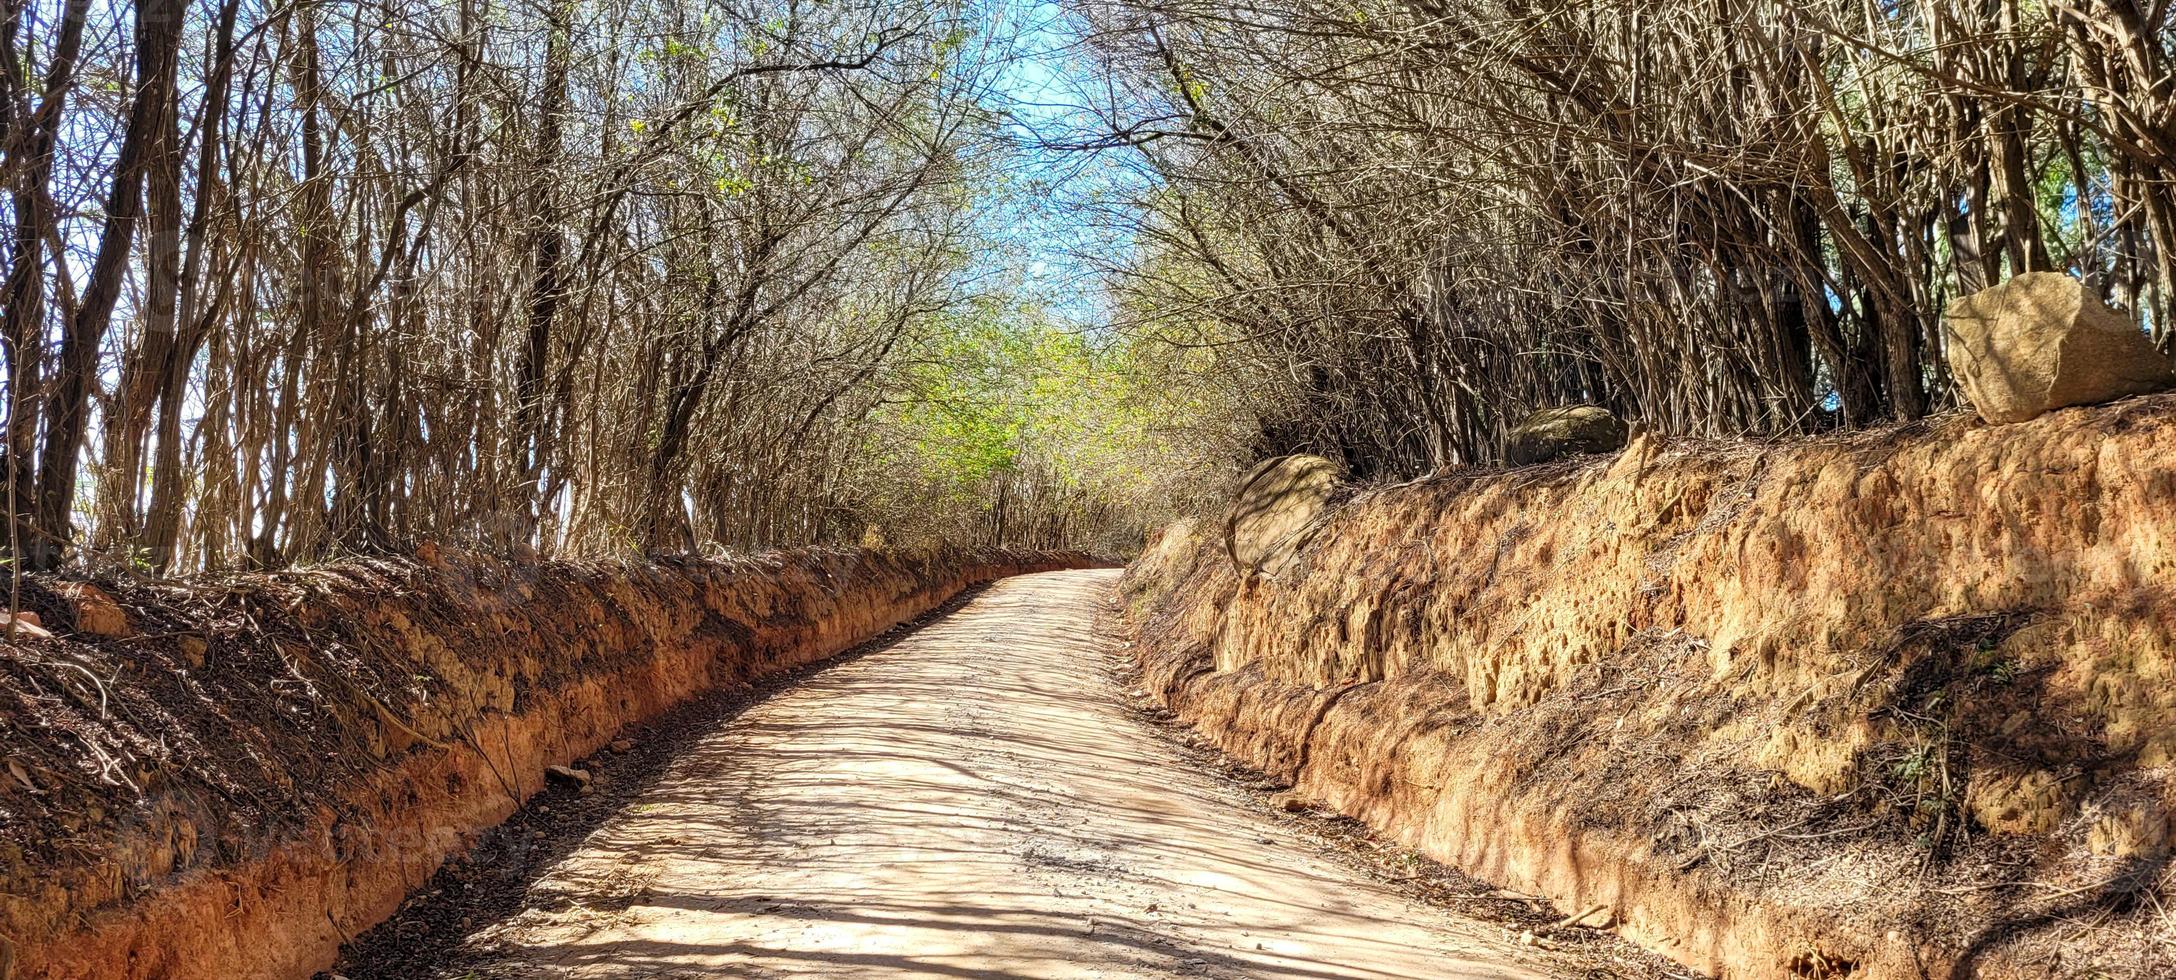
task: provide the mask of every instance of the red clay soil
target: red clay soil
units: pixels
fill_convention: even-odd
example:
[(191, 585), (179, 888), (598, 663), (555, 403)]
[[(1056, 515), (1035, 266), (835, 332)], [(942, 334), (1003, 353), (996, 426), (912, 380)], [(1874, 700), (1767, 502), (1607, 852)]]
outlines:
[(215, 581), (146, 585), (31, 580), (25, 602), (56, 635), (0, 644), (0, 649), (0, 978), (216, 980), (290, 980), (328, 966), (341, 942), (385, 917), (442, 863), (544, 786), (546, 768), (596, 752), (618, 731), (695, 696), (829, 657), (939, 604), (972, 583), (1019, 572), (1094, 565), (1087, 556), (814, 550), (732, 561), (510, 564), (474, 559), (379, 560)]
[(1326, 514), (1285, 577), (1240, 580), (1213, 538), (1183, 526), (1165, 534), (1129, 571), (1125, 589), (1149, 691), (1226, 751), (1397, 840), (1480, 877), (1579, 909), (1603, 907), (1625, 935), (1704, 971), (1731, 977), (2176, 977), (2176, 826), (2176, 414), (2176, 396), (2155, 396), (1995, 428), (1957, 417), (1899, 430), (1754, 446), (1666, 446), (1644, 438), (1618, 456), (1501, 472), (1472, 471), (1362, 493)]

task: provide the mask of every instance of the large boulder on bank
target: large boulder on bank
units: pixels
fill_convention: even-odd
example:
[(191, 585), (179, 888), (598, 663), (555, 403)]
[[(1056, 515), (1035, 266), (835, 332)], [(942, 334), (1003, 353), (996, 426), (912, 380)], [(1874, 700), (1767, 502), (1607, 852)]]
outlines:
[(1950, 370), (1981, 417), (1991, 423), (2021, 422), (2060, 407), (2091, 404), (2164, 389), (2176, 383), (2170, 360), (2156, 350), (2129, 318), (2107, 307), (2081, 281), (2060, 272), (2032, 272), (1952, 301), (1944, 326)]
[(1242, 575), (1278, 574), (1296, 553), (1302, 538), (1328, 504), (1340, 481), (1342, 469), (1329, 459), (1310, 455), (1287, 455), (1260, 462), (1240, 483), (1226, 518), (1225, 544), (1228, 556)]
[(1544, 409), (1531, 413), (1506, 434), (1506, 460), (1514, 466), (1544, 462), (1569, 455), (1613, 452), (1625, 446), (1628, 432), (1625, 423), (1606, 409), (1591, 404)]

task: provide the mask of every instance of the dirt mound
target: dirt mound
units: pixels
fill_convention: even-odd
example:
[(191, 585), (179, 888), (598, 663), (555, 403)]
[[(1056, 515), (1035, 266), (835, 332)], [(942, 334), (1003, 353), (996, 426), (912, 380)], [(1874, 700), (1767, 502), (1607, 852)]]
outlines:
[(328, 964), (342, 940), (383, 918), (447, 857), (543, 787), (547, 769), (602, 749), (618, 730), (701, 693), (825, 658), (941, 602), (972, 582), (1017, 572), (1093, 564), (1086, 556), (806, 551), (732, 561), (508, 564), (484, 560), (362, 561), (288, 573), (176, 584), (28, 582), (25, 602), (57, 636), (0, 645), (0, 942), (12, 952), (18, 978), (298, 978)]
[(1646, 438), (1611, 460), (1538, 472), (1457, 475), (1365, 494), (1330, 515), (1305, 547), (1302, 579), (1241, 581), (1190, 528), (1167, 532), (1128, 573), (1150, 687), (1229, 751), (1448, 863), (1577, 909), (1607, 904), (1627, 934), (1707, 972), (1756, 977), (2166, 976), (2176, 972), (2169, 819), (2176, 805), (2176, 509), (2176, 397), (2156, 396), (1994, 428), (1957, 417), (1914, 428), (1761, 447), (1662, 449)]

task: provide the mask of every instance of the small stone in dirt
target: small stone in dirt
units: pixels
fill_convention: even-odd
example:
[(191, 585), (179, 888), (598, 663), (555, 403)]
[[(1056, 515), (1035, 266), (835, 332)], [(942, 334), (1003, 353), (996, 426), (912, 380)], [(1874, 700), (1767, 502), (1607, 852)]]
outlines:
[(547, 775), (580, 787), (587, 787), (593, 778), (588, 771), (564, 766), (555, 765), (547, 768)]
[(1308, 811), (1312, 808), (1305, 799), (1293, 793), (1288, 792), (1277, 794), (1271, 798), (1272, 805), (1285, 812), (1292, 813), (1303, 813)]
[(615, 754), (625, 754), (633, 750), (636, 744), (631, 740), (623, 738), (616, 739), (609, 743), (608, 750)]
[(53, 635), (42, 626), (42, 621), (35, 612), (21, 612), (8, 617), (0, 617), (0, 637), (5, 637), (5, 628), (12, 622), (14, 635), (24, 637), (48, 638)]
[(591, 797), (594, 793), (594, 787), (590, 785), (581, 785), (578, 791), (578, 795), (582, 797)]

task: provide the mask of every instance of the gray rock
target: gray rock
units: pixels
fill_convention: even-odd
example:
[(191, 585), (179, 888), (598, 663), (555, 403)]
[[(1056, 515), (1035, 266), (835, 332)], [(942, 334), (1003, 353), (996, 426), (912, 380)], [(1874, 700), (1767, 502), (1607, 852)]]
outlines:
[(1257, 465), (1240, 484), (1226, 518), (1226, 547), (1228, 556), (1242, 575), (1267, 574), (1273, 576), (1284, 570), (1339, 485), (1342, 470), (1335, 462), (1312, 455), (1290, 455), (1269, 459)]
[(1528, 465), (1577, 454), (1614, 452), (1626, 445), (1627, 426), (1612, 413), (1598, 406), (1579, 405), (1538, 410), (1530, 414), (1506, 434), (1506, 460), (1513, 465)]
[(2032, 272), (1951, 302), (1944, 325), (1946, 354), (1950, 369), (1979, 415), (1990, 423), (2019, 423), (2060, 407), (2093, 404), (2176, 386), (2176, 371), (2125, 315), (2110, 309), (2078, 280), (2062, 273)]

